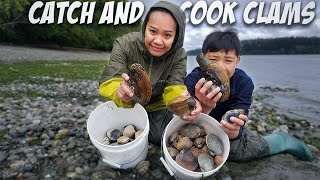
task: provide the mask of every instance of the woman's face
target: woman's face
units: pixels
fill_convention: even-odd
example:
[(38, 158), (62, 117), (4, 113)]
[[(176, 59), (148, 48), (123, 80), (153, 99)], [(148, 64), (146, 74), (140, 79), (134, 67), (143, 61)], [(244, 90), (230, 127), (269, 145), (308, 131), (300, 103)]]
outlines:
[(155, 11), (150, 14), (149, 20), (146, 25), (145, 36), (145, 45), (148, 50), (152, 55), (157, 57), (161, 56), (170, 50), (174, 41), (176, 33), (176, 25), (175, 20), (172, 16), (171, 14), (165, 12)]

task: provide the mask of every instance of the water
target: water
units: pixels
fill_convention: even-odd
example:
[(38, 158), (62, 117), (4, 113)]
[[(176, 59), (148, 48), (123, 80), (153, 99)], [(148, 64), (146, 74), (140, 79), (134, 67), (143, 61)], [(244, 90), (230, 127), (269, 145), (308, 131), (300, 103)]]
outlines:
[[(279, 108), (280, 113), (285, 113), (294, 117), (308, 120), (316, 124), (320, 124), (320, 70), (320, 55), (247, 55), (245, 56), (241, 56), (241, 60), (238, 67), (246, 72), (253, 80), (255, 87), (255, 92), (271, 95), (272, 97), (265, 99), (264, 101)], [(273, 88), (277, 87), (282, 88), (292, 88), (298, 90), (298, 92), (288, 91), (290, 92), (275, 92), (265, 91), (260, 87), (269, 87)], [(195, 56), (188, 56), (187, 73), (191, 72), (194, 67), (198, 66), (195, 59)]]

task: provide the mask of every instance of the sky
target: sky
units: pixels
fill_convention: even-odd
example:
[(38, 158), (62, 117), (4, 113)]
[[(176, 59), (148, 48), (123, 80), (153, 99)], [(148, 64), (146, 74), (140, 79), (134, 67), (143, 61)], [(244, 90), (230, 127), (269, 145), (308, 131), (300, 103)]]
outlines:
[[(302, 25), (303, 18), (301, 15), (300, 23), (289, 25), (286, 23), (281, 25), (277, 24), (255, 24), (255, 22), (251, 24), (245, 23), (243, 19), (243, 14), (244, 10), (248, 5), (252, 1), (244, 0), (233, 0), (235, 1), (219, 0), (225, 5), (227, 1), (231, 3), (236, 2), (237, 4), (233, 10), (235, 22), (231, 24), (229, 22), (222, 24), (222, 17), (217, 23), (209, 25), (206, 18), (200, 23), (196, 25), (189, 21), (186, 28), (184, 47), (186, 50), (190, 50), (202, 47), (202, 42), (209, 33), (217, 29), (223, 30), (225, 29), (232, 28), (237, 30), (240, 40), (263, 38), (292, 37), (308, 37), (315, 36), (320, 37), (320, 1), (314, 0), (315, 8), (307, 10), (310, 12), (314, 12), (315, 16), (311, 22), (305, 25)], [(268, 0), (256, 0), (256, 2), (264, 2), (264, 12), (263, 16), (267, 16), (272, 2), (280, 2), (280, 17), (282, 14), (284, 6), (290, 2), (294, 3), (301, 2), (301, 13), (304, 7), (309, 3), (309, 5), (313, 2), (310, 0), (284, 0), (280, 1)], [(152, 5), (160, 0), (140, 0), (143, 2), (145, 10), (142, 20)], [(254, 9), (253, 8), (248, 18), (256, 18), (257, 16), (258, 7)], [(171, 0), (171, 2), (179, 6), (185, 2), (187, 2), (183, 0)], [(213, 7), (213, 0), (206, 0), (207, 7), (209, 8), (211, 4)], [(184, 12), (189, 19), (191, 10), (189, 9)], [(213, 15), (213, 18), (217, 17), (218, 10), (216, 8)], [(190, 2), (194, 5), (199, 0), (191, 0)], [(197, 19), (201, 13), (200, 10), (197, 14)], [(222, 13), (226, 13), (225, 8)], [(285, 21), (288, 22), (288, 17)]]

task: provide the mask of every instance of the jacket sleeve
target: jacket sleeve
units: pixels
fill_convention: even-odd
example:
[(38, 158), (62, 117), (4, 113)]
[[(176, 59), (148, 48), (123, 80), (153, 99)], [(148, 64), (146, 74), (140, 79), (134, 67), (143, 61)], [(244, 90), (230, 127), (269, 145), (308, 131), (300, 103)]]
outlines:
[(109, 62), (106, 65), (102, 73), (101, 77), (99, 81), (99, 91), (102, 96), (110, 100), (113, 100), (118, 107), (133, 107), (132, 103), (124, 103), (120, 100), (116, 94), (117, 89), (120, 84), (123, 80), (121, 77), (122, 72), (123, 73), (128, 73), (129, 71), (127, 67), (127, 56), (124, 50), (124, 44), (120, 38), (118, 38), (114, 43)]
[(177, 51), (177, 55), (173, 58), (178, 60), (173, 64), (173, 65), (168, 78), (166, 81), (165, 87), (163, 95), (163, 99), (166, 105), (167, 105), (169, 101), (181, 95), (184, 90), (188, 90), (184, 84), (184, 79), (186, 75), (186, 66), (187, 56), (185, 50), (182, 48)]

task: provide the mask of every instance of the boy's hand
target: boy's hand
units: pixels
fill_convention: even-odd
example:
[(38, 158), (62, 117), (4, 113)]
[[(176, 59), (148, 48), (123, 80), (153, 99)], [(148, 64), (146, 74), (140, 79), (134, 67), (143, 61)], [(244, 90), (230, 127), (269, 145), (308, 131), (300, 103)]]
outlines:
[(128, 80), (131, 78), (125, 73), (123, 73), (122, 76), (122, 78), (125, 80), (121, 82), (120, 85), (117, 90), (116, 93), (119, 99), (123, 102), (127, 103), (133, 100), (131, 99), (133, 95), (133, 94), (130, 89), (128, 85)]
[(229, 139), (234, 139), (238, 136), (241, 125), (242, 127), (248, 119), (249, 118), (245, 115), (241, 115), (243, 114), (239, 115), (239, 118), (233, 117), (230, 118), (230, 119), (232, 123), (229, 123), (223, 120), (221, 120), (219, 125), (224, 131), (227, 135), (228, 135)]
[(201, 78), (197, 83), (195, 86), (195, 95), (199, 101), (202, 107), (202, 112), (208, 114), (216, 107), (216, 104), (221, 97), (222, 97), (222, 93), (220, 92), (220, 88), (218, 87), (214, 89), (209, 93), (207, 95), (207, 92), (211, 87), (213, 83), (212, 81), (208, 81), (206, 84), (204, 78)]
[[(191, 114), (187, 116), (183, 116), (179, 118), (186, 121), (189, 121), (194, 122), (199, 116), (202, 110), (202, 108), (198, 100), (195, 99), (196, 103), (196, 107), (192, 112), (191, 110)], [(190, 96), (189, 92), (187, 91), (185, 91), (181, 94), (185, 96)]]

